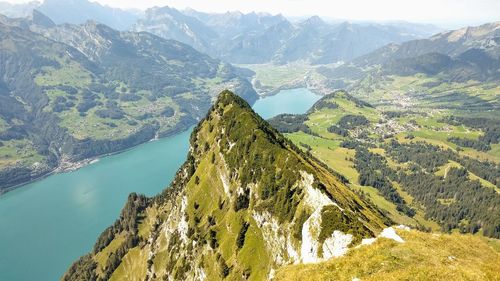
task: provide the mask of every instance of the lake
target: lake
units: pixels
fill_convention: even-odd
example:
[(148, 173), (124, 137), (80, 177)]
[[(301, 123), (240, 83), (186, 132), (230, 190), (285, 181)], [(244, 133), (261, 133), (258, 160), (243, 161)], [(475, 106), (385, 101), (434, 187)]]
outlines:
[[(186, 158), (191, 130), (189, 130), (174, 136), (143, 144), (122, 153), (102, 158), (98, 161), (73, 172), (52, 175), (46, 178), (16, 189), (0, 197), (0, 280), (13, 281), (49, 281), (58, 280), (71, 264), (80, 256), (90, 251), (99, 234), (117, 219), (129, 193), (135, 192), (153, 196), (168, 186), (177, 170)], [(276, 95), (258, 100), (254, 106), (255, 111), (265, 118), (269, 118), (281, 113), (304, 113), (320, 97), (305, 89), (283, 90)]]
[(307, 89), (303, 88), (297, 88), (299, 89), (283, 90), (278, 93), (278, 94), (257, 100), (253, 106), (253, 109), (265, 119), (267, 119), (283, 113), (300, 114), (305, 113), (321, 96), (316, 95)]

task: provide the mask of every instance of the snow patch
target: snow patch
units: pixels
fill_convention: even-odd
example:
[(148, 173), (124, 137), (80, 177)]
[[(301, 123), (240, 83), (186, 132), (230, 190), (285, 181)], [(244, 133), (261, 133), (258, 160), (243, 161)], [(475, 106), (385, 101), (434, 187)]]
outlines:
[(373, 244), (376, 240), (376, 238), (364, 238), (366, 239), (362, 239), (362, 241), (360, 245), (356, 247), (359, 247), (363, 245), (369, 245)]
[(318, 208), (320, 209), (328, 205), (333, 205), (343, 212), (343, 209), (334, 202), (325, 194), (319, 189), (313, 187), (314, 180), (314, 176), (303, 171), (301, 171), (302, 180), (301, 183), (305, 190), (304, 202), (310, 206), (314, 209)]
[(290, 232), (288, 235), (288, 239), (289, 243), (287, 243), (287, 252), (288, 256), (291, 260), (294, 263), (300, 260), (299, 254), (293, 246), (291, 242)]
[[(356, 247), (357, 248), (358, 248), (365, 245), (370, 245), (374, 243), (379, 237), (390, 239), (400, 243), (404, 243), (405, 242), (396, 232), (393, 227), (388, 227), (383, 230), (376, 238), (367, 238), (362, 240), (361, 244)], [(410, 231), (410, 229), (408, 226), (400, 225), (395, 227), (398, 229), (402, 229), (403, 230)]]
[(306, 172), (300, 171), (302, 178), (301, 184), (305, 189), (304, 203), (308, 205), (315, 209), (320, 209), (327, 205), (332, 205), (333, 203), (321, 190), (317, 189), (312, 186), (314, 182), (314, 176)]
[(195, 271), (195, 278), (193, 279), (197, 280), (201, 280), (200, 281), (206, 280), (206, 274), (204, 270), (202, 269), (204, 268), (196, 268)]
[[(345, 234), (340, 231), (336, 230), (332, 233), (332, 236), (326, 239), (322, 245), (319, 244), (319, 236), (321, 229), (321, 212), (323, 207), (331, 205), (336, 206), (339, 210), (343, 212), (343, 209), (334, 202), (320, 190), (313, 187), (314, 178), (311, 174), (301, 171), (302, 181), (301, 183), (305, 189), (304, 201), (308, 206), (314, 210), (312, 214), (305, 222), (302, 229), (301, 259), (303, 263), (312, 263), (333, 257), (343, 256), (348, 251), (348, 246), (352, 241), (353, 237), (349, 234)], [(318, 250), (321, 245), (323, 252), (323, 258), (318, 257)]]
[(219, 174), (223, 185), (224, 191), (226, 194), (226, 195), (230, 197), (230, 185), (229, 178), (227, 174), (228, 168), (223, 156), (222, 153), (218, 153), (220, 154), (221, 161), (224, 167), (224, 171), (220, 170), (222, 169), (217, 169), (219, 170)]
[(395, 241), (400, 243), (404, 243), (405, 242), (395, 231), (392, 227), (387, 227), (389, 228), (386, 228), (380, 233), (378, 237), (381, 237), (394, 240)]
[(230, 195), (230, 187), (228, 178), (223, 174), (225, 173), (220, 172), (220, 177), (223, 184), (224, 192), (228, 195)]
[[(329, 237), (324, 241), (322, 245), (319, 244), (319, 236), (321, 229), (321, 208), (318, 208), (305, 222), (302, 229), (302, 234), (301, 257), (303, 263), (315, 263), (334, 257), (339, 257), (347, 253), (349, 244), (352, 242), (353, 238), (352, 234), (345, 234), (338, 230), (334, 230), (331, 237)], [(318, 249), (321, 245), (323, 253), (323, 258), (319, 257)]]
[(272, 254), (274, 262), (278, 265), (282, 265), (289, 262), (298, 262), (300, 258), (298, 253), (293, 246), (291, 238), (289, 233), (285, 236), (279, 223), (269, 212), (265, 211), (261, 213), (253, 211), (252, 216), (260, 230), (263, 236), (263, 239), (267, 245), (267, 249), (268, 248)]
[(268, 280), (270, 280), (274, 279), (275, 275), (275, 271), (272, 267), (271, 269), (268, 276)]
[(236, 142), (232, 142), (228, 140), (229, 147), (228, 152), (230, 152), (234, 146), (235, 146)]
[(188, 236), (187, 238), (188, 228), (188, 223), (186, 217), (187, 200), (187, 196), (182, 197), (181, 206), (180, 212), (182, 217), (178, 223), (178, 227), (177, 228), (179, 232), (180, 236), (180, 237), (184, 243), (187, 242)]
[(323, 244), (323, 259), (328, 259), (334, 257), (338, 257), (342, 256), (347, 253), (349, 244), (352, 242), (353, 238), (352, 234), (345, 234), (340, 231), (335, 230), (331, 237), (327, 238)]
[(403, 225), (400, 225), (396, 226), (396, 228), (401, 230), (410, 231), (411, 229), (410, 227)]
[(318, 239), (320, 228), (321, 213), (321, 209), (319, 208), (304, 222), (302, 230), (302, 238), (301, 253), (302, 263), (313, 263), (319, 261), (318, 256)]
[(239, 187), (238, 187), (236, 191), (238, 196), (244, 195), (245, 193), (245, 188), (244, 190), (241, 186)]

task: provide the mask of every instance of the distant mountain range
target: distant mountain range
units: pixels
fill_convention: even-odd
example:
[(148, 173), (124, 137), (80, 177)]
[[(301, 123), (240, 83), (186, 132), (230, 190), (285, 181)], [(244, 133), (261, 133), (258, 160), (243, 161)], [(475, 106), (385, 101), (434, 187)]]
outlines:
[(96, 2), (91, 2), (87, 0), (45, 0), (41, 1), (34, 1), (23, 4), (12, 4), (5, 2), (0, 2), (0, 13), (10, 17), (26, 17), (32, 14), (33, 9), (37, 9), (49, 17), (57, 24), (67, 23), (76, 24), (82, 24), (89, 20), (93, 20), (107, 25), (115, 29), (122, 30), (128, 30), (137, 20), (141, 13), (140, 11), (128, 10), (124, 10), (102, 5)]
[[(374, 69), (383, 75), (409, 75), (423, 73), (443, 81), (498, 81), (500, 77), (500, 22), (440, 33), (427, 39), (420, 39), (399, 43), (386, 43), (421, 36), (411, 32), (424, 27), (404, 24), (399, 27), (387, 25), (345, 23), (332, 25), (315, 16), (298, 23), (289, 21), (281, 15), (229, 13), (221, 14), (210, 14), (189, 10), (181, 11), (166, 7), (149, 9), (132, 27), (135, 31), (120, 31), (94, 21), (88, 21), (82, 24), (58, 24), (37, 9), (27, 18), (11, 18), (0, 15), (0, 146), (5, 153), (0, 153), (0, 189), (31, 180), (56, 169), (67, 169), (92, 157), (121, 150), (156, 137), (167, 135), (186, 128), (202, 118), (216, 94), (227, 87), (251, 102), (259, 98), (249, 81), (254, 72), (223, 62), (255, 63), (304, 61), (314, 63), (348, 62), (339, 67), (321, 66), (321, 73), (329, 84), (344, 78), (355, 85)], [(27, 7), (45, 7), (57, 0), (49, 0), (42, 4), (8, 5), (11, 13), (26, 11)], [(64, 5), (79, 5), (88, 1), (74, 0)], [(102, 10), (107, 7), (91, 3), (94, 8)]]
[(41, 2), (35, 1), (31, 1), (31, 2), (16, 4), (11, 3), (7, 2), (0, 2), (0, 14), (2, 14), (9, 17), (15, 18), (26, 17), (30, 15), (31, 15), (32, 11), (37, 8), (41, 5)]
[(167, 135), (189, 127), (204, 116), (216, 94), (223, 89), (230, 88), (251, 102), (256, 100), (257, 96), (251, 85), (239, 69), (203, 54), (189, 46), (174, 40), (167, 40), (148, 33), (120, 32), (105, 25), (90, 21), (80, 25), (65, 24), (59, 26), (38, 11), (34, 11), (32, 17), (15, 19), (0, 16), (0, 149), (0, 189), (28, 181), (54, 170), (74, 167), (74, 163), (92, 157), (125, 149), (156, 137)]
[(475, 27), (466, 27), (456, 30), (439, 33), (427, 39), (413, 40), (399, 44), (389, 44), (371, 53), (354, 60), (355, 64), (363, 67), (377, 65), (382, 65), (383, 70), (387, 73), (410, 75), (417, 73), (423, 73), (431, 75), (442, 74), (452, 81), (466, 81), (472, 79), (483, 81), (500, 79), (500, 22), (494, 22)]
[(158, 8), (147, 9), (144, 16), (132, 28), (137, 31), (147, 31), (162, 37), (175, 39), (193, 46), (199, 50), (233, 63), (247, 64), (272, 62), (281, 64), (297, 61), (305, 61), (315, 64), (331, 63), (350, 60), (374, 50), (391, 42), (400, 42), (429, 36), (438, 29), (432, 26), (408, 24), (396, 25), (342, 23), (338, 24), (330, 24), (315, 16), (297, 23), (290, 21), (281, 15), (271, 15), (263, 13), (253, 13), (245, 14), (238, 12), (230, 12), (222, 14), (212, 14), (199, 12), (192, 10), (181, 11), (168, 7)]
[(47, 15), (57, 24), (66, 23), (81, 24), (90, 19), (119, 30), (146, 31), (167, 39), (173, 39), (191, 45), (197, 50), (231, 63), (248, 64), (271, 62), (281, 64), (297, 61), (303, 61), (316, 64), (334, 63), (340, 61), (347, 61), (368, 53), (389, 43), (398, 43), (409, 40), (427, 37), (439, 31), (436, 26), (400, 22), (388, 24), (365, 23), (359, 24), (345, 22), (338, 24), (328, 23), (315, 16), (300, 22), (293, 22), (281, 15), (273, 15), (262, 13), (250, 13), (230, 12), (219, 14), (199, 12), (191, 9), (182, 11), (169, 7), (153, 7), (144, 12), (116, 9), (86, 0), (46, 0), (42, 3), (36, 2), (14, 5), (0, 2), (0, 13), (13, 17), (26, 17), (35, 8)]

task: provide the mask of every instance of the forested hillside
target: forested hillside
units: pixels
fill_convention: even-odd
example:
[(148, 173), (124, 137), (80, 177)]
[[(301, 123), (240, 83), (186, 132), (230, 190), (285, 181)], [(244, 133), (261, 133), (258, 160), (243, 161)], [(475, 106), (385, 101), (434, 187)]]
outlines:
[(500, 159), (491, 148), (475, 148), (479, 142), (486, 147), (498, 145), (495, 117), (471, 118), (454, 116), (451, 110), (431, 115), (425, 112), (424, 105), (403, 111), (381, 110), (344, 92), (340, 91), (326, 96), (316, 103), (306, 115), (283, 115), (272, 118), (269, 122), (295, 143), (327, 163), (330, 167), (346, 177), (351, 183), (351, 187), (356, 190), (365, 198), (371, 198), (377, 205), (386, 210), (388, 215), (396, 221), (425, 230), (438, 229), (447, 232), (457, 230), (463, 233), (479, 233), (489, 237), (500, 238)]
[(165, 40), (147, 33), (120, 32), (92, 21), (81, 25), (56, 25), (42, 14), (36, 11), (31, 18), (25, 19), (0, 18), (0, 100), (0, 190), (11, 186), (29, 181), (54, 170), (74, 167), (74, 163), (92, 157), (125, 149), (152, 139), (184, 130), (193, 125), (205, 114), (217, 92), (222, 88), (231, 88), (251, 102), (255, 101), (256, 95), (249, 82), (232, 66), (197, 52), (192, 48), (177, 41)]

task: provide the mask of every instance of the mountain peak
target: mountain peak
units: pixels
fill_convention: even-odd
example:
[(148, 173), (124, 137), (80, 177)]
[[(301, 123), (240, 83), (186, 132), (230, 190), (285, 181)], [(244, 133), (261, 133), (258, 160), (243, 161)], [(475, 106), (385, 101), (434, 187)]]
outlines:
[(74, 24), (80, 24), (90, 19), (93, 19), (119, 30), (128, 30), (138, 18), (138, 14), (128, 10), (123, 10), (98, 3), (97, 1), (81, 0), (45, 0), (37, 9), (47, 15), (57, 24), (69, 23)]
[(219, 94), (215, 103), (215, 106), (225, 106), (230, 104), (234, 105), (238, 105), (239, 107), (244, 108), (248, 110), (252, 110), (249, 104), (243, 99), (242, 98), (231, 91), (227, 90), (224, 90)]
[(56, 25), (51, 19), (41, 12), (36, 9), (35, 8), (32, 12), (31, 19), (33, 24), (48, 28), (54, 27)]
[[(310, 155), (300, 150), (253, 111), (245, 101), (229, 91), (223, 91), (205, 117), (198, 125), (191, 135), (188, 159), (178, 172), (170, 188), (151, 200), (132, 198), (132, 202), (125, 207), (120, 220), (97, 240), (94, 254), (102, 257), (105, 251), (107, 257), (113, 248), (108, 246), (113, 240), (130, 235), (135, 242), (123, 247), (120, 253), (130, 253), (145, 258), (139, 263), (150, 267), (135, 271), (138, 275), (130, 278), (141, 280), (150, 272), (161, 278), (172, 275), (177, 280), (198, 280), (203, 276), (208, 280), (218, 280), (226, 278), (230, 280), (267, 280), (277, 268), (286, 264), (314, 262), (345, 254), (348, 248), (361, 243), (362, 239), (376, 236), (387, 222), (381, 213), (362, 200), (347, 187), (343, 181)], [(99, 268), (93, 273), (105, 276), (117, 276), (127, 262), (97, 264), (93, 267), (89, 263), (95, 260), (86, 256), (72, 266), (65, 280), (92, 268)], [(134, 231), (134, 225), (142, 230)], [(128, 259), (126, 254), (121, 260)]]
[(177, 14), (180, 13), (178, 10), (172, 7), (168, 6), (161, 6), (163, 7), (158, 7), (148, 8), (145, 12), (146, 15), (149, 16), (158, 16), (163, 14), (164, 13), (168, 14), (173, 13)]
[(304, 21), (303, 24), (308, 25), (314, 25), (312, 26), (318, 25), (322, 25), (326, 23), (318, 16), (312, 16)]

